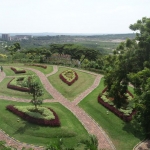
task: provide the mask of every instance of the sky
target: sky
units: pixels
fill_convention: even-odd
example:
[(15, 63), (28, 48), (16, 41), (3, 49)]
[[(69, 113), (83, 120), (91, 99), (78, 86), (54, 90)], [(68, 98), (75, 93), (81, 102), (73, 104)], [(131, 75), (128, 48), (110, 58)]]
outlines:
[(60, 33), (72, 33), (99, 34), (110, 33), (108, 34), (117, 33), (134, 33), (129, 28), (130, 24), (134, 24), (138, 20), (143, 18), (141, 17), (146, 17), (150, 18), (150, 0), (0, 0), (0, 33), (41, 33), (45, 32)]

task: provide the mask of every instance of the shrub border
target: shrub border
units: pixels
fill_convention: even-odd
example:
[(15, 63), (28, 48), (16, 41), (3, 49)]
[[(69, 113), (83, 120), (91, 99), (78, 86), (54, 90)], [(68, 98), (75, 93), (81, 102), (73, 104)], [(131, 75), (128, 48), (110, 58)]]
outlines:
[(39, 118), (35, 118), (24, 113), (15, 108), (13, 105), (7, 105), (6, 108), (8, 110), (15, 114), (23, 119), (32, 123), (45, 126), (58, 127), (61, 125), (60, 122), (59, 118), (55, 111), (53, 109), (49, 108), (48, 109), (52, 112), (55, 117), (55, 119), (48, 120)]
[(15, 74), (23, 73), (27, 73), (26, 72), (25, 70), (19, 70), (19, 72), (16, 68), (12, 67), (11, 66), (11, 70), (13, 70)]
[(48, 67), (46, 65), (36, 64), (26, 64), (24, 65), (31, 66), (41, 67), (45, 69)]
[(11, 79), (7, 85), (7, 88), (19, 91), (24, 92), (29, 92), (30, 90), (30, 88), (26, 88), (13, 85), (10, 84), (11, 82), (14, 78), (12, 80)]
[(70, 82), (66, 80), (68, 79), (64, 78), (64, 76), (62, 74), (63, 72), (59, 75), (60, 79), (64, 82), (70, 86), (77, 80), (78, 80), (78, 76), (76, 72), (72, 70), (75, 74), (75, 78), (71, 81)]
[[(116, 108), (110, 105), (106, 102), (104, 102), (101, 98), (101, 96), (98, 96), (98, 102), (104, 106), (106, 108), (112, 112), (117, 116), (122, 119), (122, 120), (126, 122), (130, 122), (132, 120), (132, 116), (135, 115), (136, 111), (134, 108), (132, 112), (129, 116), (124, 115), (123, 112), (121, 112)], [(133, 96), (128, 90), (127, 92), (128, 94), (133, 97)], [(102, 92), (103, 93), (107, 90), (107, 86)]]

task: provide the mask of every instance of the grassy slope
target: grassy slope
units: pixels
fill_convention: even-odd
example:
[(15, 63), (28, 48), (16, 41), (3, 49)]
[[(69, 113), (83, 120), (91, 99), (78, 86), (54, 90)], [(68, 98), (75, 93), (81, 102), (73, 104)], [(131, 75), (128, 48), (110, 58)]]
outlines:
[(107, 109), (105, 109), (102, 105), (97, 102), (97, 97), (100, 92), (104, 89), (103, 78), (99, 86), (90, 94), (83, 100), (80, 102), (79, 106), (83, 108), (98, 124), (102, 127), (109, 136), (113, 142), (117, 150), (131, 150), (143, 137), (138, 133), (134, 133), (134, 129), (132, 127), (130, 123), (126, 123), (124, 122), (112, 113), (110, 111), (108, 116), (106, 113)]
[(62, 138), (64, 139), (64, 143), (69, 147), (76, 146), (76, 145), (81, 139), (85, 139), (88, 135), (87, 131), (84, 128), (74, 115), (68, 110), (58, 103), (53, 103), (47, 104), (49, 103), (43, 104), (51, 108), (58, 114), (61, 122), (61, 127), (44, 127), (29, 123), (20, 119), (19, 123), (18, 121), (18, 117), (5, 109), (5, 106), (9, 104), (18, 105), (29, 105), (31, 104), (24, 103), (20, 103), (0, 100), (1, 101), (0, 110), (1, 108), (0, 119), (0, 128), (7, 132), (9, 135), (19, 140), (20, 141), (38, 145), (46, 145), (50, 143), (48, 142), (53, 142), (57, 140), (57, 138)]
[(63, 72), (63, 71), (68, 69), (69, 68), (62, 67), (61, 66), (56, 74), (49, 77), (48, 78), (51, 84), (64, 96), (68, 99), (72, 101), (74, 98), (82, 92), (84, 91), (93, 84), (95, 77), (96, 76), (92, 75), (79, 71), (75, 70), (75, 71), (78, 75), (78, 80), (74, 82), (71, 86), (69, 86), (65, 83), (59, 78), (59, 74)]

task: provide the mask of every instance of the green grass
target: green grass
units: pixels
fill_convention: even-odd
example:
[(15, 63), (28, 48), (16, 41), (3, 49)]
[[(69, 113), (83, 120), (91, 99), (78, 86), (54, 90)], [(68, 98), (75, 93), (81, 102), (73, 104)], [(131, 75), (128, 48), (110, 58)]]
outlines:
[(33, 66), (26, 66), (24, 67), (31, 68), (32, 68), (40, 71), (46, 75), (47, 74), (51, 73), (53, 70), (53, 66), (49, 65), (45, 65), (48, 67), (45, 69), (41, 67)]
[[(30, 95), (26, 92), (22, 92), (15, 90), (14, 90), (7, 88), (7, 86), (8, 82), (13, 78), (5, 78), (0, 84), (0, 90), (1, 88), (0, 92), (2, 96), (3, 95), (13, 97), (19, 98), (32, 99), (32, 95)], [(44, 92), (44, 94), (42, 98), (45, 99), (50, 99), (53, 97), (44, 89), (46, 88), (43, 88)]]
[(60, 104), (58, 103), (46, 103), (43, 105), (52, 108), (58, 115), (60, 119), (61, 125), (61, 127), (46, 127), (33, 124), (27, 122), (21, 119), (18, 119), (21, 121), (17, 121), (18, 117), (12, 113), (5, 109), (6, 106), (12, 104), (10, 105), (25, 106), (30, 104), (8, 101), (0, 100), (1, 103), (0, 108), (1, 111), (0, 116), (0, 128), (3, 130), (12, 137), (19, 140), (19, 141), (29, 143), (31, 144), (42, 145), (46, 146), (49, 142), (53, 142), (57, 140), (57, 138), (63, 138), (64, 142), (65, 143), (67, 147), (71, 147), (76, 146), (76, 145), (80, 140), (85, 139), (89, 136), (87, 132), (82, 125), (74, 115), (68, 110)]
[(14, 67), (17, 71), (21, 71), (25, 69), (22, 68), (16, 67)]
[(22, 64), (16, 65), (18, 64), (14, 64), (13, 67), (14, 65), (16, 69), (20, 67), (22, 67), (19, 69), (23, 70), (26, 70), (26, 73), (17, 74), (13, 73), (15, 72), (11, 70), (10, 67), (11, 65), (12, 67), (12, 65), (11, 63), (9, 67), (6, 65), (3, 66), (3, 69), (6, 74), (6, 76), (14, 76), (18, 75), (16, 76), (25, 75), (36, 74), (33, 72), (29, 70), (23, 68), (25, 67), (26, 68), (32, 68), (40, 71), (45, 74), (48, 74), (52, 72), (53, 70), (53, 66), (49, 65), (48, 64), (46, 69), (45, 69), (41, 67), (31, 66), (26, 66)]
[[(3, 71), (5, 72), (6, 76), (17, 76), (30, 75), (35, 74), (35, 73), (29, 70), (24, 69), (27, 71), (26, 72), (26, 73), (15, 74), (14, 71), (11, 70), (11, 67), (5, 66), (3, 66)], [(22, 69), (23, 69), (23, 68), (22, 67)]]
[(78, 80), (74, 82), (71, 86), (69, 86), (65, 83), (59, 78), (59, 74), (66, 70), (68, 70), (68, 68), (63, 67), (59, 67), (59, 69), (57, 73), (49, 77), (48, 78), (48, 79), (53, 86), (60, 92), (63, 96), (72, 101), (73, 100), (75, 99), (77, 95), (78, 95), (84, 91), (93, 84), (95, 77), (96, 76), (86, 73), (76, 70), (75, 71), (78, 75)]
[(132, 127), (131, 123), (126, 123), (122, 121), (122, 120), (112, 113), (110, 111), (108, 115), (107, 114), (107, 109), (102, 106), (102, 105), (98, 103), (97, 98), (98, 94), (104, 89), (104, 84), (103, 77), (102, 79), (99, 86), (83, 100), (79, 103), (79, 106), (85, 110), (98, 124), (102, 127), (109, 136), (115, 146), (117, 150), (131, 150), (138, 142), (144, 138), (140, 133), (136, 133)]
[[(1, 94), (4, 95), (14, 97), (20, 98), (31, 99), (32, 97), (32, 96), (25, 92), (16, 91), (15, 89), (15, 91), (11, 89), (8, 89), (7, 86), (8, 82), (13, 78), (6, 78), (1, 82), (0, 86), (1, 90)], [(26, 69), (26, 73), (19, 74), (15, 74), (10, 68), (11, 67), (5, 66), (3, 66), (4, 70), (4, 71), (6, 74), (6, 76), (15, 76), (13, 77), (18, 76), (16, 77), (21, 76), (32, 75), (36, 75), (33, 71), (27, 70)], [(52, 97), (45, 89), (42, 84), (40, 80), (39, 80), (43, 88), (44, 92), (44, 94), (42, 98), (45, 99), (51, 99)], [(23, 67), (24, 65), (19, 64), (19, 65), (14, 64), (13, 66), (19, 66)]]

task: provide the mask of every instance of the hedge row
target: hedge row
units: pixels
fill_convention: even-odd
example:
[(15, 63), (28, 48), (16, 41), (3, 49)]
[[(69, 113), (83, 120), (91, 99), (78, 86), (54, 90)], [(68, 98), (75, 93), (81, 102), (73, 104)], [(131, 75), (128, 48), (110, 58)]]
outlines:
[(30, 66), (34, 66), (41, 67), (45, 69), (48, 67), (46, 65), (36, 64), (26, 64), (24, 65)]
[(75, 78), (71, 81), (70, 82), (66, 80), (68, 79), (64, 78), (64, 77), (61, 73), (59, 76), (61, 80), (70, 86), (77, 80), (78, 80), (78, 76), (76, 72), (74, 72), (75, 74)]
[(39, 118), (35, 118), (24, 113), (15, 108), (13, 105), (10, 105), (6, 106), (6, 109), (17, 115), (23, 119), (32, 123), (44, 126), (59, 127), (60, 125), (60, 121), (57, 114), (56, 115), (55, 111), (49, 108), (48, 109), (52, 112), (55, 117), (55, 119), (48, 120)]
[(11, 85), (11, 82), (14, 78), (7, 84), (7, 88), (20, 91), (23, 92), (29, 92), (31, 90), (29, 88), (21, 87), (13, 85)]
[[(119, 111), (119, 110), (106, 102), (103, 101), (99, 95), (98, 97), (98, 102), (104, 106), (106, 108), (112, 112), (117, 116), (123, 120), (127, 122), (130, 122), (132, 120), (132, 116), (135, 115), (136, 111), (134, 108), (132, 112), (129, 116), (124, 115), (124, 113)], [(103, 93), (107, 90), (107, 86), (102, 92)], [(130, 96), (134, 97), (133, 96), (129, 91), (127, 91), (130, 95)]]
[(25, 73), (27, 72), (24, 70), (16, 70), (16, 68), (12, 67), (11, 66), (11, 70), (12, 70), (16, 73), (14, 74)]

